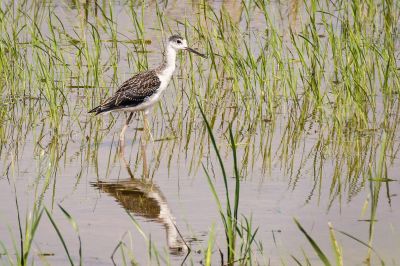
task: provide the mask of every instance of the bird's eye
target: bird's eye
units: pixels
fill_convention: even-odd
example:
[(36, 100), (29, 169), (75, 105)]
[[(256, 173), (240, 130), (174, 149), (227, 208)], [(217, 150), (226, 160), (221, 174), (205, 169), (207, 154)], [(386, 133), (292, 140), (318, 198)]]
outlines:
[(179, 44), (182, 44), (182, 41), (181, 40), (177, 40), (178, 45)]

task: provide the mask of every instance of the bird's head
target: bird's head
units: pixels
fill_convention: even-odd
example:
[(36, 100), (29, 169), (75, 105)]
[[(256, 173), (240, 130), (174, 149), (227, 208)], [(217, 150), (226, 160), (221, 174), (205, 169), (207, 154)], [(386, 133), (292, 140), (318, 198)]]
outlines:
[(168, 45), (174, 49), (177, 50), (186, 50), (193, 53), (198, 55), (204, 58), (207, 58), (207, 56), (189, 47), (188, 48), (187, 42), (185, 39), (178, 35), (172, 35), (168, 40)]

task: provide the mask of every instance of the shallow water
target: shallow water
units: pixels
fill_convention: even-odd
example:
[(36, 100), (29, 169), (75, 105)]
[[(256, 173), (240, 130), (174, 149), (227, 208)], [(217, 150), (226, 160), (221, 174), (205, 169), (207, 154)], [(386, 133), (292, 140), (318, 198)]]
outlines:
[[(212, 63), (196, 57), (190, 58), (185, 54), (180, 57), (174, 82), (163, 98), (161, 106), (155, 107), (151, 114), (151, 125), (154, 142), (149, 142), (145, 148), (151, 179), (142, 179), (142, 123), (139, 116), (131, 124), (126, 134), (126, 145), (124, 159), (120, 158), (118, 151), (118, 136), (124, 122), (124, 115), (94, 117), (86, 113), (120, 83), (139, 68), (156, 66), (159, 62), (162, 37), (158, 29), (155, 3), (149, 1), (144, 8), (145, 39), (152, 42), (145, 47), (150, 53), (135, 53), (133, 46), (121, 42), (116, 46), (120, 56), (113, 57), (113, 43), (103, 42), (101, 58), (104, 66), (98, 86), (94, 86), (93, 72), (76, 63), (69, 74), (57, 72), (55, 76), (66, 77), (68, 108), (59, 110), (60, 124), (53, 122), (51, 113), (43, 101), (30, 99), (5, 102), (1, 108), (10, 114), (2, 117), (1, 159), (0, 170), (3, 175), (0, 179), (0, 240), (10, 255), (14, 256), (13, 241), (19, 241), (17, 212), (15, 202), (17, 197), (22, 221), (34, 206), (34, 201), (42, 193), (43, 203), (52, 214), (74, 260), (78, 262), (78, 235), (57, 205), (61, 206), (70, 213), (78, 225), (85, 265), (111, 265), (114, 251), (122, 240), (126, 248), (123, 253), (141, 265), (157, 263), (149, 258), (148, 238), (164, 259), (176, 265), (184, 261), (187, 249), (183, 241), (192, 249), (185, 264), (202, 264), (211, 228), (216, 227), (216, 242), (213, 255), (214, 264), (219, 263), (218, 249), (225, 251), (225, 238), (217, 207), (201, 163), (213, 174), (218, 195), (223, 198), (225, 193), (220, 171), (214, 151), (208, 143), (201, 116), (192, 117), (191, 93), (205, 94), (203, 88), (208, 82), (201, 73), (208, 73)], [(216, 106), (208, 107), (206, 114), (210, 117), (217, 113), (214, 129), (228, 172), (232, 174), (233, 163), (226, 138), (227, 123), (235, 118), (239, 162), (243, 165), (240, 198), (240, 213), (252, 220), (253, 229), (258, 228), (256, 239), (258, 245), (252, 254), (260, 265), (294, 264), (291, 255), (303, 259), (303, 249), (313, 265), (321, 264), (309, 243), (293, 222), (295, 216), (331, 259), (333, 254), (330, 244), (328, 221), (335, 227), (367, 243), (370, 236), (371, 187), (380, 182), (369, 179), (380, 178), (377, 172), (382, 150), (385, 158), (384, 175), (394, 181), (383, 182), (378, 191), (377, 211), (371, 244), (380, 257), (389, 263), (399, 264), (399, 197), (400, 182), (397, 174), (400, 170), (398, 151), (400, 145), (398, 106), (395, 94), (390, 114), (384, 123), (371, 123), (370, 128), (351, 131), (340, 141), (330, 137), (332, 119), (323, 120), (311, 110), (306, 112), (309, 118), (300, 120), (303, 113), (290, 101), (280, 101), (277, 113), (270, 120), (269, 113), (265, 113), (264, 124), (254, 129), (248, 127), (256, 113), (241, 117), (246, 111), (246, 106), (227, 106), (222, 115), (214, 98), (207, 99)], [(47, 216), (43, 215), (33, 242), (31, 261), (61, 265), (69, 264), (64, 249)], [(178, 1), (169, 1), (159, 6), (173, 32), (185, 30), (177, 21), (193, 24), (199, 23), (193, 13), (198, 11), (198, 2), (182, 4)], [(336, 235), (343, 248), (345, 265), (363, 265), (370, 249), (337, 231)], [(129, 13), (129, 6), (117, 1), (112, 4), (119, 37), (136, 39)], [(78, 32), (81, 21), (75, 21), (79, 8), (68, 2), (57, 2), (50, 6), (64, 23), (67, 33)], [(271, 2), (271, 17), (287, 42), (291, 39), (287, 31), (289, 5)], [(216, 1), (209, 4), (218, 11), (224, 6), (241, 30), (247, 24), (242, 5), (226, 1)], [(262, 12), (254, 8), (249, 31), (261, 34), (266, 24)], [(383, 121), (387, 113), (382, 98), (377, 97), (376, 121)], [(113, 258), (118, 265), (124, 262), (119, 248)], [(110, 32), (99, 30), (102, 41), (110, 40)], [(223, 75), (227, 80), (222, 89), (231, 90), (229, 74)], [(385, 138), (389, 139), (389, 149), (381, 149)], [(374, 254), (371, 259), (371, 265), (378, 263), (378, 257)], [(142, 18), (142, 6), (136, 5), (135, 9)], [(306, 12), (300, 8), (298, 19), (306, 16)], [(75, 61), (76, 52), (69, 54), (68, 60)], [(188, 88), (194, 74), (196, 86)], [(1, 256), (0, 261), (7, 265), (6, 256)], [(262, 52), (253, 45), (254, 55)], [(49, 29), (44, 25), (42, 31), (49, 35)], [(231, 178), (229, 186), (233, 189), (235, 180)], [(63, 53), (68, 54), (69, 49), (75, 51), (69, 45)], [(201, 51), (200, 41), (193, 43)], [(90, 16), (88, 21), (94, 23), (96, 19)], [(106, 58), (118, 58), (116, 63)], [(213, 83), (217, 78), (210, 75)], [(189, 60), (196, 62), (190, 66)]]

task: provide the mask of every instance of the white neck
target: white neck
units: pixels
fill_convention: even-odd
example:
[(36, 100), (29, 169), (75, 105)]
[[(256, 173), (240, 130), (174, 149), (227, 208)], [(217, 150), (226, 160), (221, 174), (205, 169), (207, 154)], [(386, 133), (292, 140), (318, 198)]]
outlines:
[(172, 75), (173, 71), (174, 72), (176, 65), (176, 50), (169, 45), (168, 44), (166, 51), (165, 57), (163, 65), (162, 74), (165, 75)]

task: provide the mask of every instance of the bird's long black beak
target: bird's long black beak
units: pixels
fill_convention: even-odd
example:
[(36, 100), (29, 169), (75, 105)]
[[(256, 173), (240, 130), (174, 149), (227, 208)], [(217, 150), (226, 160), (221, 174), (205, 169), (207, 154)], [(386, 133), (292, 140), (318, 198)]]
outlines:
[(199, 52), (189, 47), (187, 47), (186, 50), (188, 50), (188, 51), (198, 55), (204, 58), (208, 58), (207, 57), (206, 55)]

